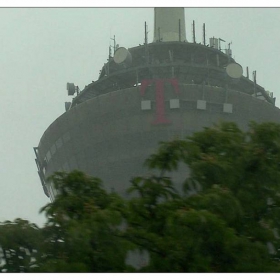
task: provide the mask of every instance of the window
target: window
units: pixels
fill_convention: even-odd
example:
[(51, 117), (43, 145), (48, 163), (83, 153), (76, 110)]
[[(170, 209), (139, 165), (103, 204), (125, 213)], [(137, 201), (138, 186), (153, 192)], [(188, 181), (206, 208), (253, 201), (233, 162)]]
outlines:
[(51, 158), (51, 154), (49, 150), (46, 155), (47, 162), (49, 162)]
[(55, 143), (51, 148), (51, 155), (54, 155), (56, 151), (56, 148)]
[(60, 137), (56, 142), (55, 145), (56, 143), (56, 148), (58, 149), (63, 145), (62, 140)]

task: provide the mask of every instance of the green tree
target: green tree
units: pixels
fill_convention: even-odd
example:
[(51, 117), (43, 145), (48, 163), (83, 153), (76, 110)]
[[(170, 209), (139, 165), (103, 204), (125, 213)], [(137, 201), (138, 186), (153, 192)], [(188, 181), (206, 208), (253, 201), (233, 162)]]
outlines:
[(88, 176), (79, 171), (74, 171), (68, 174), (63, 172), (54, 173), (51, 179), (58, 194), (54, 201), (40, 210), (46, 213), (48, 220), (46, 225), (43, 230), (43, 234), (45, 239), (45, 250), (46, 256), (39, 267), (38, 271), (51, 272), (116, 272), (125, 270), (126, 243), (118, 236), (121, 229), (122, 218), (120, 209), (123, 207), (123, 201), (117, 194), (108, 194), (101, 186), (101, 181), (96, 178)]
[(14, 222), (6, 221), (0, 224), (0, 246), (1, 250), (0, 263), (1, 272), (30, 272), (37, 267), (40, 261), (42, 254), (41, 248), (43, 239), (42, 238), (40, 229), (34, 224), (26, 220), (16, 219)]
[[(137, 197), (130, 200), (127, 213), (128, 228), (125, 234), (128, 239), (150, 253), (150, 262), (142, 271), (173, 272), (177, 271), (192, 272), (214, 271), (219, 272), (260, 272), (279, 271), (277, 250), (279, 243), (276, 232), (279, 228), (279, 203), (280, 171), (279, 166), (280, 158), (280, 125), (272, 123), (259, 124), (251, 123), (249, 132), (243, 132), (234, 123), (223, 123), (212, 128), (208, 128), (189, 137), (185, 140), (177, 140), (166, 143), (162, 143), (157, 153), (151, 156), (146, 163), (149, 168), (159, 170), (159, 177), (153, 176), (149, 178), (135, 178), (132, 182), (133, 186), (130, 190), (137, 193)], [(176, 171), (179, 166), (185, 165), (186, 177), (183, 187), (185, 194), (178, 196), (174, 190), (172, 179), (166, 175), (176, 176)], [(189, 194), (196, 188), (196, 195)]]
[[(162, 143), (157, 152), (147, 159), (146, 164), (155, 174), (147, 177), (136, 177), (131, 180), (131, 188), (127, 191), (133, 195), (126, 201), (116, 194), (106, 192), (98, 178), (91, 177), (79, 171), (55, 173), (50, 179), (58, 194), (54, 201), (41, 209), (47, 216), (47, 223), (42, 229), (25, 220), (18, 219), (13, 222), (7, 221), (0, 224), (0, 267), (3, 272), (128, 272), (132, 271), (147, 272), (279, 272), (280, 192), (280, 125), (273, 123), (251, 123), (248, 132), (241, 131), (234, 123), (222, 123), (214, 127), (207, 128), (185, 139)], [(135, 250), (149, 254), (146, 264), (139, 269), (126, 265), (126, 258), (129, 252)], [(173, 178), (180, 167), (180, 175), (185, 167), (185, 181), (180, 185), (174, 185)]]

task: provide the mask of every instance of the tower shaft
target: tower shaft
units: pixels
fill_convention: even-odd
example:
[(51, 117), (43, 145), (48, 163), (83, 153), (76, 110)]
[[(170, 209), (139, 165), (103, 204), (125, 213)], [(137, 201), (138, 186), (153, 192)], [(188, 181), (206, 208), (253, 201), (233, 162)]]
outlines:
[(186, 41), (185, 17), (184, 12), (184, 8), (154, 8), (154, 42), (161, 41), (165, 42), (170, 41)]

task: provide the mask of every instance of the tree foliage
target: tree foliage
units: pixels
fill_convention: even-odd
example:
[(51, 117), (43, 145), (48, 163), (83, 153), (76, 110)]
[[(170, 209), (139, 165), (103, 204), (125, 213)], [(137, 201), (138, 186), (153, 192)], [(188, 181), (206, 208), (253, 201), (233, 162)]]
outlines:
[(79, 171), (75, 171), (69, 174), (62, 172), (57, 173), (51, 178), (58, 193), (54, 202), (47, 205), (41, 210), (47, 214), (48, 221), (43, 231), (43, 235), (47, 245), (45, 249), (46, 256), (38, 271), (59, 272), (112, 272), (123, 271), (125, 268), (126, 245), (119, 237), (119, 226), (122, 222), (122, 218), (120, 210), (123, 206), (123, 201), (117, 194), (109, 194), (102, 188), (100, 180), (86, 175)]
[(41, 237), (40, 230), (36, 225), (26, 220), (16, 219), (14, 222), (6, 221), (0, 224), (0, 243), (1, 253), (0, 260), (1, 272), (30, 272), (37, 267), (37, 261), (41, 258), (42, 250), (41, 250), (43, 241)]
[[(247, 132), (242, 131), (233, 123), (222, 123), (211, 128), (206, 128), (185, 139), (161, 143), (157, 152), (147, 159), (146, 165), (154, 174), (150, 176), (132, 178), (128, 191), (131, 195), (130, 199), (124, 200), (116, 194), (107, 192), (98, 178), (90, 177), (79, 171), (55, 173), (50, 179), (58, 193), (54, 201), (41, 209), (47, 216), (47, 224), (42, 228), (21, 219), (0, 224), (1, 270), (9, 272), (149, 272), (279, 272), (280, 193), (280, 125), (273, 123), (251, 123)], [(180, 174), (185, 171), (185, 180), (178, 186), (178, 180), (174, 180), (180, 167)], [(138, 265), (130, 266), (127, 257), (131, 252), (135, 252), (134, 257)], [(146, 253), (146, 259), (139, 265), (141, 252)]]
[[(217, 126), (198, 132), (184, 140), (178, 140), (167, 143), (162, 143), (157, 153), (151, 156), (146, 163), (149, 168), (161, 170), (161, 174), (167, 171), (176, 171), (180, 163), (185, 165), (186, 171), (189, 175), (183, 185), (185, 193), (172, 211), (166, 214), (165, 230), (171, 223), (176, 229), (183, 242), (178, 242), (175, 235), (169, 250), (165, 253), (167, 260), (171, 256), (178, 244), (183, 248), (181, 258), (183, 262), (179, 267), (179, 262), (171, 261), (176, 267), (166, 266), (166, 271), (263, 271), (278, 270), (278, 258), (279, 238), (277, 232), (279, 228), (279, 203), (280, 171), (279, 167), (280, 145), (280, 125), (272, 123), (259, 124), (251, 123), (249, 132), (243, 132), (233, 123), (223, 123)], [(155, 271), (159, 269), (156, 265), (161, 262), (156, 262), (157, 258), (162, 259), (162, 252), (155, 255)], [(187, 195), (194, 189), (198, 190), (195, 195)], [(169, 238), (171, 232), (165, 231)], [(144, 225), (138, 225), (141, 229)], [(161, 231), (161, 235), (166, 233)]]

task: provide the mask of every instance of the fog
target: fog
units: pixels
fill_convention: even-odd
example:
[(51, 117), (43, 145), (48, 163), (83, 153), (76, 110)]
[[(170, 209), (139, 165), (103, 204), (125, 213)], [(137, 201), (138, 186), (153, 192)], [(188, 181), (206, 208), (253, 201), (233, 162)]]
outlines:
[[(39, 208), (50, 202), (43, 192), (37, 172), (33, 147), (37, 146), (42, 135), (49, 125), (65, 111), (64, 102), (71, 101), (71, 97), (67, 96), (66, 83), (71, 81), (82, 89), (92, 81), (98, 79), (99, 72), (108, 57), (110, 44), (114, 45), (111, 39), (115, 34), (117, 45), (128, 48), (144, 43), (144, 21), (148, 26), (148, 41), (153, 42), (153, 8), (0, 8), (0, 30), (1, 100), (0, 106), (1, 122), (0, 130), (2, 149), (0, 160), (1, 183), (0, 190), (0, 221), (9, 220), (20, 217), (42, 225), (45, 220), (44, 216), (38, 214)], [(273, 93), (276, 98), (276, 105), (280, 107), (280, 80), (278, 76), (280, 61), (279, 51), (280, 39), (279, 32), (280, 8), (185, 8), (187, 40), (192, 42), (191, 23), (195, 20), (197, 42), (202, 42), (202, 25), (206, 23), (206, 38), (215, 37), (225, 40), (227, 44), (232, 42), (231, 47), (234, 59), (243, 66), (244, 71), (248, 65), (251, 79), (253, 70), (257, 70), (257, 83)]]

